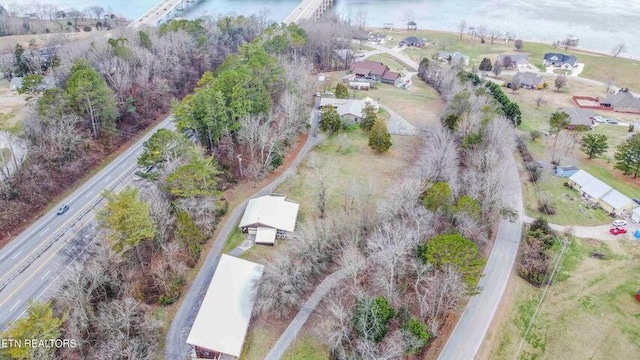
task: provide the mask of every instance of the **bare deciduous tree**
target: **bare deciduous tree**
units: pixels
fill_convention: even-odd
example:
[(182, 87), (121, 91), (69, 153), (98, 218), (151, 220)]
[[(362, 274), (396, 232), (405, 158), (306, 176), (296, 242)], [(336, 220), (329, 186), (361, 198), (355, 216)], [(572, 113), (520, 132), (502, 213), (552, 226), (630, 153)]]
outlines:
[(467, 27), (467, 24), (465, 20), (461, 20), (458, 26), (459, 33), (460, 39), (461, 41), (463, 37), (463, 35)]
[(534, 101), (536, 105), (536, 108), (539, 109), (539, 107), (546, 104), (547, 102), (547, 100), (542, 96), (537, 96)]
[(476, 28), (476, 32), (478, 35), (480, 39), (481, 43), (485, 43), (485, 39), (487, 34), (487, 28), (485, 25), (481, 25)]
[(618, 44), (611, 49), (611, 53), (614, 58), (627, 51), (627, 48), (625, 44), (623, 43), (619, 43), (621, 44)]
[(444, 320), (443, 315), (454, 309), (465, 292), (465, 286), (459, 274), (454, 270), (452, 266), (447, 266), (442, 270), (438, 270), (430, 281), (431, 296), (429, 297), (430, 301), (428, 311), (428, 315), (427, 325), (431, 334), (435, 336), (439, 334), (440, 327)]
[(495, 40), (502, 36), (502, 31), (496, 29), (492, 29), (489, 31), (490, 43), (493, 44), (494, 44)]

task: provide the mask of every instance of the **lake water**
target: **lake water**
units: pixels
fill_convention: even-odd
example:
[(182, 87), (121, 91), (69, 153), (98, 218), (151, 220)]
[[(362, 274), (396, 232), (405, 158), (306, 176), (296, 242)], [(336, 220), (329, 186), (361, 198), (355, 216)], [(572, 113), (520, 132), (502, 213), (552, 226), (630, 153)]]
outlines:
[[(637, 41), (640, 37), (640, 1), (580, 0), (368, 0), (336, 0), (335, 11), (344, 16), (351, 14), (353, 19), (361, 11), (366, 12), (366, 25), (371, 26), (380, 26), (384, 23), (394, 23), (397, 27), (406, 22), (405, 12), (410, 11), (420, 28), (455, 31), (462, 18), (471, 26), (485, 25), (487, 28), (510, 32), (526, 40), (550, 42), (572, 34), (580, 38), (580, 47), (606, 53), (616, 44), (625, 43), (628, 48), (627, 57), (640, 58), (640, 48)], [(195, 17), (206, 14), (251, 14), (267, 9), (271, 18), (280, 22), (299, 4), (300, 0), (206, 0), (190, 11), (187, 17)], [(158, 0), (40, 0), (39, 2), (53, 3), (63, 8), (75, 7), (79, 9), (96, 4), (133, 19), (139, 17), (156, 4)], [(39, 1), (35, 0), (21, 0), (22, 4)]]

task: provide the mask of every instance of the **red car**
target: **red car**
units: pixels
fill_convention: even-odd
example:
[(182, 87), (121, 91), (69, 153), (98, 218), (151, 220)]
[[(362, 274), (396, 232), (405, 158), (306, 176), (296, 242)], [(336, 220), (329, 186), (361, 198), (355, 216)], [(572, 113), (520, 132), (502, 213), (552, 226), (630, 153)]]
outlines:
[(624, 234), (628, 232), (627, 231), (625, 228), (618, 227), (614, 227), (609, 230), (611, 234), (616, 235), (620, 234)]

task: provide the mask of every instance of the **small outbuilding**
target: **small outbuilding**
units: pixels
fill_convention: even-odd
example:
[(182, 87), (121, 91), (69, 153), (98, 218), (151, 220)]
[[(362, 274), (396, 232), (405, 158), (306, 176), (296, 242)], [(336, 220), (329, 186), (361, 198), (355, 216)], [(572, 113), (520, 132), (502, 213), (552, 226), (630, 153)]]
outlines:
[(187, 338), (187, 342), (193, 349), (192, 358), (203, 359), (239, 359), (243, 348), (260, 280), (264, 269), (264, 265), (223, 254), (219, 262)]
[(414, 21), (409, 21), (407, 24), (407, 30), (410, 30), (417, 31), (417, 23)]
[(580, 170), (580, 169), (574, 166), (558, 166), (557, 168), (556, 166), (555, 174), (560, 177), (570, 177)]

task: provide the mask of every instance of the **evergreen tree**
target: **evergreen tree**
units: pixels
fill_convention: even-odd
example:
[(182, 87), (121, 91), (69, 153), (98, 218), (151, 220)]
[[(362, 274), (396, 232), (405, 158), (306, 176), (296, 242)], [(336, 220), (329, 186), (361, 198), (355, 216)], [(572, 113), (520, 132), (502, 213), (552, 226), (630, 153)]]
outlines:
[(342, 125), (340, 117), (336, 109), (332, 106), (327, 106), (322, 109), (322, 111), (319, 123), (321, 130), (328, 132), (330, 134), (334, 134), (340, 131)]
[[(26, 317), (18, 319), (2, 338), (7, 339), (14, 339), (18, 340), (31, 339), (36, 339), (39, 341), (55, 340), (60, 338), (61, 334), (61, 327), (63, 322), (61, 318), (54, 316), (52, 305), (49, 301), (45, 303), (29, 303)], [(52, 346), (10, 346), (6, 348), (0, 347), (0, 358), (5, 358), (4, 356), (15, 359), (52, 359), (56, 348)]]
[(442, 208), (447, 208), (452, 205), (453, 201), (453, 193), (451, 188), (448, 183), (444, 182), (436, 182), (428, 189), (427, 189), (423, 195), (422, 200), (423, 205), (429, 210), (435, 212)]
[(29, 67), (24, 57), (25, 50), (23, 46), (19, 44), (16, 44), (14, 54), (14, 76), (20, 77), (28, 75), (30, 71)]
[(453, 266), (456, 271), (459, 272), (469, 289), (473, 288), (479, 279), (484, 262), (484, 258), (482, 257), (476, 244), (459, 234), (452, 234), (438, 235), (426, 243), (420, 250), (426, 263), (432, 264), (438, 268), (442, 268), (449, 265)]
[(348, 89), (344, 84), (340, 83), (338, 83), (335, 88), (335, 94), (336, 98), (341, 99), (348, 99), (349, 97)]
[(367, 102), (363, 110), (364, 114), (364, 118), (361, 120), (360, 125), (361, 129), (367, 132), (371, 131), (372, 128), (377, 119), (376, 109), (375, 108), (372, 104), (368, 103)]
[(621, 171), (626, 175), (634, 175), (636, 178), (640, 173), (640, 134), (636, 134), (617, 147), (617, 151), (614, 156), (615, 160), (614, 168)]
[(602, 134), (592, 134), (588, 133), (582, 137), (582, 144), (581, 149), (587, 154), (590, 159), (597, 157), (605, 153), (608, 149), (608, 139), (606, 135)]
[(374, 124), (371, 130), (369, 137), (369, 146), (373, 149), (379, 153), (387, 152), (392, 145), (391, 140), (391, 135), (388, 133), (386, 121), (382, 119), (377, 119)]
[(108, 237), (115, 251), (119, 252), (123, 252), (138, 246), (142, 241), (152, 239), (155, 234), (155, 227), (149, 211), (150, 207), (149, 204), (139, 199), (137, 188), (127, 187), (116, 194), (109, 192), (104, 192), (103, 197), (107, 198), (107, 203), (103, 209), (99, 211), (97, 216), (99, 224), (108, 230)]
[(110, 132), (115, 132), (115, 121), (118, 115), (114, 94), (107, 84), (103, 77), (94, 69), (89, 64), (86, 60), (77, 60), (72, 67), (70, 75), (67, 81), (66, 96), (71, 107), (74, 108), (78, 115), (88, 120), (92, 134), (97, 139), (101, 137), (104, 129)]

